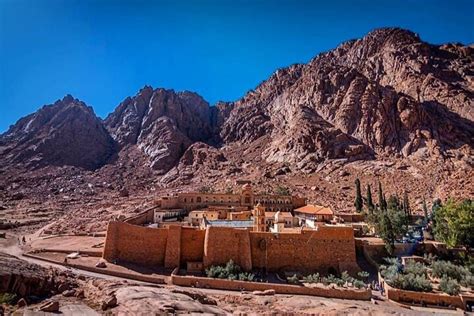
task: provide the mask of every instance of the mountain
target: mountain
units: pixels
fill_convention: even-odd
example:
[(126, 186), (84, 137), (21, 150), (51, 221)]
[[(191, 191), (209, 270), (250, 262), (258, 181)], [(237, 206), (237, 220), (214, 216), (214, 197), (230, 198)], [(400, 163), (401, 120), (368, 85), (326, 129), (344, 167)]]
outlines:
[(223, 126), (221, 134), (226, 143), (239, 142), (253, 142), (262, 137), (267, 137), (266, 148), (263, 154), (269, 162), (289, 162), (295, 164), (298, 169), (312, 171), (325, 159), (344, 158), (350, 160), (371, 158), (390, 155), (418, 158), (437, 158), (445, 156), (448, 151), (466, 146), (471, 150), (474, 146), (473, 99), (473, 48), (456, 45), (434, 46), (423, 42), (414, 33), (400, 29), (381, 29), (370, 33), (362, 39), (345, 43), (334, 50), (320, 55), (304, 65), (295, 65), (279, 70), (267, 80), (234, 104), (234, 109)]
[(50, 165), (57, 166), (70, 165), (92, 170), (97, 168), (107, 163), (116, 151), (114, 141), (99, 118), (97, 118), (92, 108), (87, 106), (82, 102), (68, 95), (52, 104), (44, 106), (35, 113), (22, 118), (5, 133), (0, 136), (0, 161), (4, 167), (19, 165), (23, 165), (29, 168), (36, 168)]
[(154, 90), (147, 85), (134, 97), (125, 99), (106, 119), (105, 123), (113, 138), (123, 147), (136, 144), (150, 159), (152, 168), (163, 174), (175, 166), (186, 150), (192, 143), (201, 141), (206, 142), (213, 142), (219, 118), (219, 107), (211, 107), (201, 96), (188, 91), (176, 93), (172, 90), (158, 89)]
[[(286, 184), (306, 195), (313, 195), (319, 202), (344, 208), (352, 204), (353, 195), (345, 193), (356, 177), (367, 177), (367, 182), (382, 181), (395, 191), (402, 188), (416, 192), (417, 197), (451, 195), (473, 195), (474, 158), (474, 47), (460, 44), (431, 45), (412, 32), (397, 28), (376, 29), (360, 39), (345, 42), (333, 50), (320, 54), (306, 64), (297, 64), (278, 70), (267, 80), (235, 102), (220, 102), (213, 107), (195, 92), (179, 92), (146, 86), (134, 96), (126, 98), (103, 122), (84, 103), (69, 96), (20, 120), (0, 137), (0, 160), (5, 170), (21, 167), (25, 170), (59, 166), (73, 166), (95, 171), (90, 175), (97, 182), (112, 183), (111, 187), (133, 187), (135, 191), (162, 189), (187, 185), (210, 185), (225, 188), (233, 180), (241, 178), (252, 179), (264, 189)], [(34, 188), (34, 178), (23, 178), (23, 186), (29, 180)], [(77, 178), (81, 171), (74, 170), (68, 176)], [(7, 178), (16, 179), (13, 170)]]

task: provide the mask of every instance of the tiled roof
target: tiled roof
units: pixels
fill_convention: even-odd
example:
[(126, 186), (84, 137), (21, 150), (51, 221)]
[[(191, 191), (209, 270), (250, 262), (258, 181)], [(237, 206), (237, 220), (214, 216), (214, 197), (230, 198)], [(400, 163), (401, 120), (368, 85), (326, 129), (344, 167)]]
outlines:
[(307, 214), (312, 215), (332, 215), (334, 214), (332, 210), (328, 207), (325, 207), (317, 205), (308, 204), (308, 205), (299, 208), (294, 210), (294, 212)]

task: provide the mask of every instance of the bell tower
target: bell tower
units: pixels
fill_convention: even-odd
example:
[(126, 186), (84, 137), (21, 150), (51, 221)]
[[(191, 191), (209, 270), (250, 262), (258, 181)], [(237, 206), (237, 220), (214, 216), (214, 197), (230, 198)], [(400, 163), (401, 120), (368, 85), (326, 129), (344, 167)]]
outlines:
[(253, 230), (257, 232), (265, 232), (266, 230), (265, 217), (265, 208), (259, 203), (253, 210), (253, 220), (254, 222), (253, 227), (254, 225)]

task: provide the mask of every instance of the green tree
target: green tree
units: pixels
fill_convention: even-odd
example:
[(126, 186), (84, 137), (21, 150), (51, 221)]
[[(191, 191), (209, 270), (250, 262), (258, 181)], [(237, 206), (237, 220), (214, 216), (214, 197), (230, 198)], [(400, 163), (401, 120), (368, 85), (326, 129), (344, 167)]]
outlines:
[(363, 206), (363, 202), (361, 192), (360, 184), (360, 180), (358, 178), (355, 180), (356, 192), (356, 196), (354, 204), (355, 207), (357, 212), (360, 213), (362, 210)]
[(277, 187), (274, 191), (275, 194), (278, 195), (282, 195), (289, 196), (291, 193), (288, 187), (282, 186), (277, 186)]
[(425, 199), (423, 199), (423, 206), (424, 220), (425, 225), (429, 222), (428, 211), (428, 210)]
[(372, 213), (374, 209), (374, 206), (372, 196), (370, 184), (367, 187), (367, 207), (369, 211), (369, 213)]
[(395, 237), (391, 221), (387, 212), (384, 212), (380, 215), (381, 217), (378, 224), (378, 233), (380, 237), (381, 237), (385, 244), (385, 247), (387, 251), (390, 255), (392, 255), (394, 251)]
[(466, 246), (471, 248), (474, 247), (474, 201), (470, 200), (466, 200), (457, 203), (451, 199), (446, 204), (436, 209), (434, 213), (434, 234), (436, 240), (444, 242), (450, 247), (459, 246)]
[(378, 185), (378, 194), (379, 206), (381, 211), (386, 211), (387, 207), (387, 203), (385, 197), (383, 193), (381, 182), (379, 180)]
[(405, 189), (403, 199), (403, 209), (405, 213), (409, 216), (411, 215), (411, 212), (409, 202), (407, 191)]

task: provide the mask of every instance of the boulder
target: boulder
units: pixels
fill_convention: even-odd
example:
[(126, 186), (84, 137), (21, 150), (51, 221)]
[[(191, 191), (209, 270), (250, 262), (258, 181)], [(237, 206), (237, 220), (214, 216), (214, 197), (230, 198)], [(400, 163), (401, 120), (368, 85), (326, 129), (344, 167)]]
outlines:
[(22, 298), (17, 302), (17, 306), (20, 308), (28, 306), (27, 301), (23, 298)]
[(117, 306), (117, 299), (115, 295), (112, 295), (105, 298), (101, 305), (102, 310), (104, 310), (104, 311), (110, 308)]
[(49, 312), (54, 313), (59, 312), (59, 302), (57, 301), (51, 301), (43, 304), (39, 307), (39, 310), (45, 312)]
[(99, 268), (105, 268), (107, 267), (106, 262), (102, 259), (98, 261), (95, 266)]

